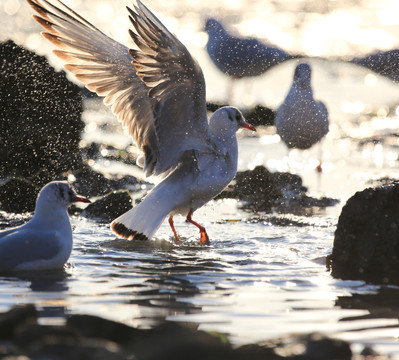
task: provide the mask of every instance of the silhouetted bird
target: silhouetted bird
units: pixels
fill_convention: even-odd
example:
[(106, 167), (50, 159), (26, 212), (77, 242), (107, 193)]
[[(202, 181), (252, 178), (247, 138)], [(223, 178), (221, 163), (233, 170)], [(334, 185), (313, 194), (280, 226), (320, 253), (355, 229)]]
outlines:
[(307, 149), (320, 141), (329, 132), (329, 122), (327, 109), (323, 102), (314, 100), (311, 82), (311, 68), (309, 64), (301, 63), (296, 66), (292, 85), (284, 101), (280, 106), (277, 111), (275, 122), (276, 130), (284, 143), (290, 148)]
[(219, 70), (232, 78), (237, 79), (244, 77), (257, 76), (261, 75), (273, 66), (290, 59), (294, 58), (283, 50), (276, 47), (270, 46), (263, 43), (254, 38), (241, 38), (230, 35), (217, 20), (211, 18), (206, 21), (205, 30), (209, 36), (207, 47), (207, 51), (210, 57)]
[(362, 57), (354, 58), (350, 61), (358, 65), (364, 66), (377, 73), (390, 79), (395, 82), (399, 82), (399, 49), (394, 49), (387, 51), (379, 51), (369, 55)]

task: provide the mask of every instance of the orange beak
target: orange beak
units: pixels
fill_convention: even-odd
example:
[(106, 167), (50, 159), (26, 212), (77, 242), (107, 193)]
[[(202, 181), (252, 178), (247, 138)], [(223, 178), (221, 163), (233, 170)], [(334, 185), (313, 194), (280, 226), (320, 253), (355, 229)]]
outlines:
[(78, 195), (79, 196), (76, 196), (73, 200), (73, 202), (91, 203), (92, 202), (88, 199)]
[(257, 132), (256, 131), (256, 128), (252, 125), (249, 123), (245, 121), (242, 121), (240, 124), (242, 128), (247, 129), (253, 131)]

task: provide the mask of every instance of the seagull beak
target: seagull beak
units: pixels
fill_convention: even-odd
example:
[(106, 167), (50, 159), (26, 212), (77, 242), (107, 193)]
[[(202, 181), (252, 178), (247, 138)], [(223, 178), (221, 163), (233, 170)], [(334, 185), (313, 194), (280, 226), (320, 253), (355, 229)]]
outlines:
[(256, 133), (256, 128), (254, 126), (247, 122), (243, 120), (243, 121), (240, 122), (240, 126), (245, 129), (252, 130), (250, 131), (255, 131)]
[(92, 202), (88, 199), (84, 197), (78, 195), (76, 196), (72, 199), (72, 202), (79, 202), (86, 203), (90, 203)]

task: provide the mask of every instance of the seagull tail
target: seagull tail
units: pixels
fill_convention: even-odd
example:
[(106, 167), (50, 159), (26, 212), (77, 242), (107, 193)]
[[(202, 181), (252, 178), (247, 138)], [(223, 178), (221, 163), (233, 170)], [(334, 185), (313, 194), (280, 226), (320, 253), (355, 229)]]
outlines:
[(155, 191), (155, 189), (147, 195), (143, 200), (143, 201), (130, 210), (120, 216), (111, 223), (111, 228), (113, 232), (122, 237), (131, 240), (146, 240), (151, 239), (170, 211), (170, 201), (162, 201), (162, 191)]

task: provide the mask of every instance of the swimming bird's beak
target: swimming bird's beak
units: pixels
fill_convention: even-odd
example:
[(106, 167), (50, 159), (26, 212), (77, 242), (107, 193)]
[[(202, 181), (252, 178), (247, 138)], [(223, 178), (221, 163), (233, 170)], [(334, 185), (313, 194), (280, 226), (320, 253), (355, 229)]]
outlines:
[(74, 202), (90, 203), (92, 202), (88, 199), (78, 195), (76, 196), (71, 200)]
[(240, 122), (240, 126), (245, 129), (252, 130), (250, 131), (255, 131), (256, 133), (256, 128), (254, 126), (247, 122), (243, 120)]

